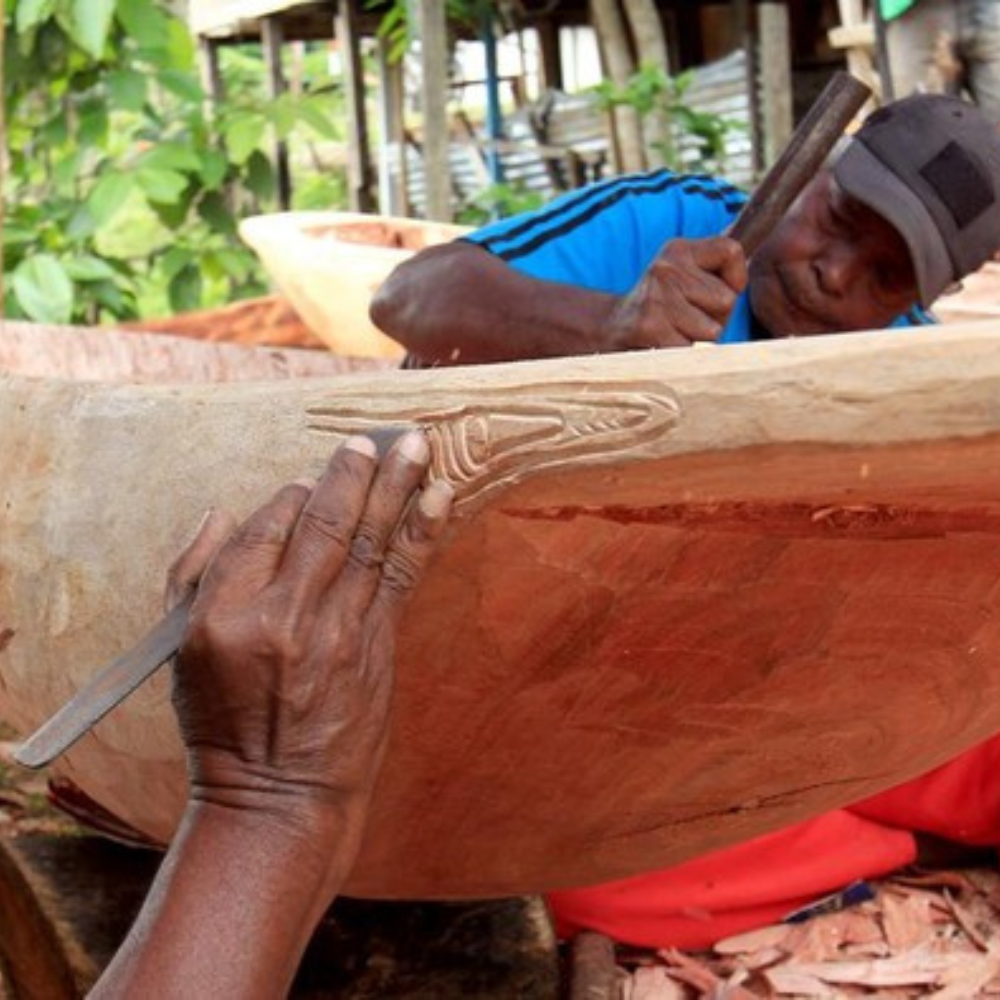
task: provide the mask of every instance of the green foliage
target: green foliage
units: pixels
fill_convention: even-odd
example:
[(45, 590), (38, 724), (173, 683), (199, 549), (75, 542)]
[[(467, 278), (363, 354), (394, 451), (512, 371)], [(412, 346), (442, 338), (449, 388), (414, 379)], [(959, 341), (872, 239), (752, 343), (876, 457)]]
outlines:
[(699, 111), (686, 103), (686, 93), (693, 81), (692, 70), (671, 77), (660, 66), (644, 65), (622, 87), (607, 80), (593, 88), (604, 111), (617, 106), (631, 106), (644, 118), (659, 111), (665, 114), (669, 130), (665, 141), (655, 144), (670, 169), (711, 173), (725, 171), (726, 137), (734, 131), (745, 130), (745, 124), (717, 114)]
[(541, 193), (529, 190), (520, 185), (498, 183), (483, 189), (475, 194), (456, 214), (456, 221), (463, 225), (480, 226), (496, 219), (534, 210), (542, 206), (545, 199)]
[(42, 322), (86, 322), (134, 317), (142, 310), (180, 310), (212, 305), (263, 290), (262, 274), (254, 256), (236, 236), (238, 217), (264, 209), (273, 197), (274, 177), (265, 152), (276, 134), (287, 139), (296, 128), (327, 139), (337, 134), (319, 94), (264, 100), (248, 85), (214, 109), (208, 106), (196, 72), (194, 43), (185, 25), (168, 12), (161, 0), (9, 0), (5, 6), (4, 95), (9, 169), (4, 188), (4, 272), (11, 276), (5, 311)]
[[(415, 30), (410, 18), (412, 4), (412, 0), (392, 0), (391, 5), (381, 20), (378, 31), (379, 37), (386, 39), (389, 44), (389, 60), (397, 62), (402, 59), (415, 35)], [(446, 18), (454, 25), (467, 29), (477, 29), (483, 17), (495, 9), (495, 4), (490, 0), (446, 0), (445, 6)], [(383, 7), (382, 0), (366, 0), (366, 9), (374, 9)]]

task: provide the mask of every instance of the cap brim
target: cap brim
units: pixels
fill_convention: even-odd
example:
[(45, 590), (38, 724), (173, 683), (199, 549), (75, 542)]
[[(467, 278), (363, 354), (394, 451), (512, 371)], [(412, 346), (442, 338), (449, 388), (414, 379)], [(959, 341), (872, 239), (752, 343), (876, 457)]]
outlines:
[(854, 139), (833, 166), (833, 175), (843, 190), (889, 222), (902, 236), (909, 249), (917, 281), (920, 304), (927, 308), (954, 280), (952, 262), (946, 245), (931, 215), (920, 199), (861, 142)]

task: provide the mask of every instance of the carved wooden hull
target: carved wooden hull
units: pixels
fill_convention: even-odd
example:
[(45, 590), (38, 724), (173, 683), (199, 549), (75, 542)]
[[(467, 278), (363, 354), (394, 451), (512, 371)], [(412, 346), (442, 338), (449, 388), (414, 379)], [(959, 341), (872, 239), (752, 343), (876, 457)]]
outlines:
[[(447, 539), (403, 623), (392, 741), (350, 893), (394, 897), (475, 897), (584, 884), (668, 865), (862, 797), (930, 768), (1000, 729), (1000, 332), (958, 330), (888, 334), (439, 371), (365, 373), (328, 379), (208, 386), (91, 386), (9, 377), (0, 380), (0, 533), (0, 627), (9, 630), (0, 658), (0, 716), (26, 732), (64, 701), (100, 663), (133, 642), (159, 611), (163, 570), (210, 504), (247, 512), (286, 479), (319, 469), (340, 437), (386, 423), (419, 423), (430, 431), (438, 471), (456, 482), (461, 502)], [(162, 675), (98, 727), (60, 764), (60, 771), (121, 818), (154, 837), (169, 838), (184, 800), (181, 752)]]
[(367, 317), (371, 297), (392, 270), (418, 250), (454, 239), (469, 228), (411, 219), (342, 212), (289, 212), (252, 217), (241, 222), (240, 234), (260, 258), (273, 280), (313, 331), (336, 353), (361, 357), (402, 358), (403, 347), (380, 331)]

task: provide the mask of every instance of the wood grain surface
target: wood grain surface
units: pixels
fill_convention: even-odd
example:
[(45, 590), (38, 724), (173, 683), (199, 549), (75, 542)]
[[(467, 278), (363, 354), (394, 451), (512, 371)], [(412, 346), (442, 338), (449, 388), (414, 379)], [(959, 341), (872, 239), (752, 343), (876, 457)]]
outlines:
[[(98, 665), (131, 643), (159, 611), (163, 571), (210, 504), (246, 512), (289, 478), (316, 471), (342, 436), (396, 420), (425, 425), (434, 445), (436, 472), (455, 481), (461, 500), (444, 546), (403, 622), (392, 742), (350, 894), (389, 897), (476, 897), (581, 885), (670, 864), (860, 798), (931, 768), (1000, 728), (1000, 328), (858, 335), (712, 350), (669, 351), (468, 369), (364, 373), (333, 378), (222, 385), (118, 386), (0, 378), (0, 436), (5, 472), (0, 488), (0, 716), (26, 731), (52, 712)], [(163, 676), (106, 720), (65, 759), (60, 770), (105, 807), (153, 837), (168, 839), (185, 800), (182, 759)]]

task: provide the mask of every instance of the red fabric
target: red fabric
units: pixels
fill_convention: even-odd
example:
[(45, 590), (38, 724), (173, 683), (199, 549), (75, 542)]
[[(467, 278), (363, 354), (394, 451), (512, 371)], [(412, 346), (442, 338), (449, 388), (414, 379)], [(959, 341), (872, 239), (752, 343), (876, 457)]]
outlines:
[(911, 833), (893, 830), (840, 810), (786, 829), (669, 869), (589, 888), (551, 893), (549, 899), (559, 935), (567, 937), (582, 929), (597, 930), (619, 941), (651, 947), (705, 948), (726, 936), (776, 921), (789, 912), (860, 877), (882, 875), (915, 859), (915, 844)]
[(963, 844), (1000, 847), (1000, 735), (975, 747), (934, 771), (850, 807), (851, 812), (887, 826), (924, 832)]
[(723, 937), (770, 923), (790, 912), (857, 879), (881, 876), (916, 859), (913, 832), (924, 832), (961, 843), (1000, 847), (1000, 739), (995, 737), (928, 774), (852, 806), (670, 869), (593, 887), (554, 893), (549, 897), (560, 935), (569, 936), (581, 929), (594, 929), (623, 942), (652, 947), (706, 948)]

